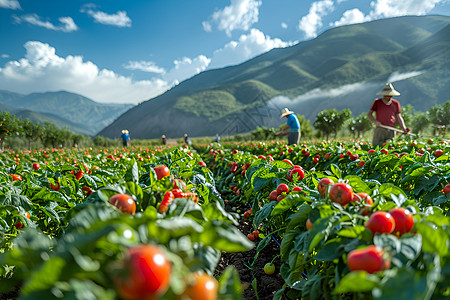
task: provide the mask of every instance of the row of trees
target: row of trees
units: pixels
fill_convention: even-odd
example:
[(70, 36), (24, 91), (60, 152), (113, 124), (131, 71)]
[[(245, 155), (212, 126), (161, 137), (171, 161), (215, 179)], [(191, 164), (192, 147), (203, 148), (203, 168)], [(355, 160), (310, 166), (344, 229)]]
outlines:
[(31, 150), (32, 145), (55, 148), (60, 147), (71, 147), (93, 145), (105, 146), (116, 145), (117, 142), (111, 139), (101, 137), (97, 137), (93, 139), (91, 137), (75, 133), (67, 129), (58, 129), (53, 123), (45, 122), (42, 124), (25, 119), (23, 120), (5, 111), (0, 112), (0, 147), (3, 152), (5, 144), (7, 142), (9, 147), (26, 147)]

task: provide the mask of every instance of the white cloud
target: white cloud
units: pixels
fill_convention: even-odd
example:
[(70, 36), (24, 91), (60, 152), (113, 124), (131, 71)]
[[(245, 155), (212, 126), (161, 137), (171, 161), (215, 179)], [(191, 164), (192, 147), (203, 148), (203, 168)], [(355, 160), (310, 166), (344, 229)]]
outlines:
[(14, 10), (21, 9), (20, 3), (16, 0), (0, 0), (0, 8), (12, 9)]
[(170, 70), (162, 75), (162, 78), (171, 84), (177, 84), (182, 81), (205, 70), (212, 60), (203, 55), (200, 55), (193, 59), (184, 57), (180, 60), (175, 60), (174, 63), (175, 67)]
[(317, 32), (322, 26), (322, 18), (330, 12), (334, 10), (333, 1), (329, 0), (324, 0), (322, 1), (313, 2), (307, 15), (301, 18), (298, 25), (298, 29), (305, 33), (305, 38), (313, 38), (317, 36)]
[(412, 71), (414, 72), (401, 73), (397, 72), (393, 72), (389, 77), (387, 81), (388, 82), (395, 82), (399, 81), (413, 77), (418, 76), (424, 73), (424, 71)]
[(26, 52), (25, 57), (17, 61), (8, 61), (0, 71), (0, 89), (4, 89), (17, 92), (24, 93), (54, 91), (64, 90), (80, 94), (100, 102), (135, 103), (155, 97), (165, 91), (169, 86), (167, 82), (161, 79), (134, 81), (130, 78), (122, 76), (110, 70), (100, 69), (92, 62), (83, 60), (81, 56), (58, 57), (54, 48), (47, 44), (36, 41), (30, 41), (25, 44)]
[(370, 18), (365, 16), (359, 9), (355, 8), (355, 9), (348, 10), (344, 12), (340, 20), (330, 24), (332, 26), (340, 26), (344, 25), (360, 23), (365, 22), (370, 20)]
[(72, 32), (78, 30), (77, 26), (71, 17), (61, 17), (58, 19), (61, 24), (56, 26), (49, 21), (44, 21), (36, 14), (26, 14), (28, 15), (17, 16), (13, 16), (16, 23), (20, 23), (25, 22), (36, 26), (43, 27), (50, 30), (66, 32)]
[(124, 68), (132, 70), (139, 70), (145, 72), (152, 73), (156, 73), (160, 74), (165, 72), (164, 68), (159, 67), (154, 63), (156, 62), (146, 61), (129, 61), (128, 64), (124, 65)]
[(288, 27), (287, 23), (283, 22), (282, 21), (281, 26), (283, 29), (287, 29)]
[(230, 36), (232, 31), (239, 29), (246, 31), (250, 29), (252, 25), (258, 22), (259, 11), (262, 1), (256, 0), (231, 0), (230, 6), (227, 6), (221, 10), (214, 12), (209, 21), (203, 22), (203, 27), (205, 31), (211, 31), (211, 23), (216, 24), (218, 29), (226, 32), (227, 35)]
[(8, 58), (11, 57), (7, 54), (3, 54), (2, 53), (1, 58)]
[(400, 1), (396, 0), (378, 0), (371, 2), (372, 11), (369, 13), (371, 19), (377, 19), (381, 18), (401, 16), (408, 15), (424, 15), (432, 10), (437, 4), (442, 3), (448, 2), (448, 0), (404, 0)]
[(215, 51), (212, 58), (211, 68), (217, 68), (241, 63), (253, 57), (268, 51), (274, 48), (281, 48), (293, 45), (297, 42), (285, 42), (277, 38), (273, 39), (256, 29), (251, 29), (250, 33), (246, 35), (241, 35), (238, 41), (231, 41), (222, 48)]
[(93, 18), (94, 18), (95, 22), (105, 25), (110, 25), (120, 27), (131, 27), (131, 23), (132, 23), (131, 19), (127, 15), (127, 11), (119, 11), (115, 14), (108, 14), (104, 12), (97, 10), (96, 6), (92, 4), (87, 4), (82, 7), (80, 11), (87, 14)]

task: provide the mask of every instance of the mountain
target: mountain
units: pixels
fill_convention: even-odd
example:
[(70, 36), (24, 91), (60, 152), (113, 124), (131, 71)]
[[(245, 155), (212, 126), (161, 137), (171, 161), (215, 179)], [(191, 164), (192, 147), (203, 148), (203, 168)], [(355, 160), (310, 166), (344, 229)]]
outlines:
[(19, 94), (7, 91), (0, 91), (0, 110), (5, 110), (23, 119), (27, 118), (34, 122), (38, 122), (42, 123), (46, 121), (50, 122), (61, 128), (66, 128), (74, 132), (93, 136), (103, 128), (111, 123), (119, 116), (134, 105), (128, 104), (105, 104), (96, 102), (80, 95), (64, 91), (40, 93), (34, 93), (26, 95)]
[(99, 135), (116, 138), (123, 128), (127, 128), (133, 138), (156, 138), (164, 134), (169, 137), (181, 137), (185, 132), (192, 136), (210, 136), (216, 133), (231, 134), (247, 132), (259, 126), (277, 127), (284, 121), (279, 118), (281, 108), (288, 107), (312, 121), (320, 110), (335, 108), (339, 109), (350, 108), (355, 116), (367, 112), (377, 93), (390, 80), (401, 94), (397, 99), (404, 105), (411, 104), (417, 110), (425, 111), (435, 104), (445, 103), (450, 93), (449, 63), (450, 59), (450, 16), (407, 16), (380, 20), (359, 24), (348, 25), (331, 29), (312, 39), (287, 48), (275, 49), (235, 66), (205, 71), (183, 82), (157, 97), (144, 102), (130, 109), (101, 131)]

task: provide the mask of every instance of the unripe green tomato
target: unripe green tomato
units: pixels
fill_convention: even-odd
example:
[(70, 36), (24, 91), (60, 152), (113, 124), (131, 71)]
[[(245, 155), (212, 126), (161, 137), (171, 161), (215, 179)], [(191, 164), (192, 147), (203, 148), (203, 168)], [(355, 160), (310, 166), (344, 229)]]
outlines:
[(273, 274), (275, 271), (275, 265), (273, 263), (269, 262), (270, 263), (266, 263), (264, 267), (264, 272), (269, 275)]

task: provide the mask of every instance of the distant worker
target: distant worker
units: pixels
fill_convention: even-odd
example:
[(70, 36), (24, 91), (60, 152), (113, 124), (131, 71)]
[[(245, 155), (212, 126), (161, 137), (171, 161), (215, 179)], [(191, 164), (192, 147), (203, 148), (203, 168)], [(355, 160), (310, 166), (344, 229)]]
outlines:
[(162, 135), (162, 144), (165, 145), (167, 144), (167, 139), (165, 135)]
[[(368, 117), (376, 126), (373, 137), (373, 147), (381, 145), (388, 140), (392, 139), (394, 136), (395, 125), (398, 123), (402, 130), (407, 134), (410, 130), (405, 125), (403, 118), (401, 115), (401, 107), (399, 102), (391, 97), (395, 96), (399, 96), (400, 92), (396, 91), (391, 83), (387, 83), (383, 89), (377, 94), (383, 95), (383, 99), (377, 98), (373, 102), (368, 113)], [(375, 116), (374, 118), (374, 112), (376, 112)]]
[(216, 143), (220, 143), (220, 137), (218, 133), (216, 133), (215, 140)]
[(288, 135), (288, 145), (291, 145), (298, 144), (301, 136), (300, 123), (295, 113), (287, 108), (283, 108), (281, 112), (281, 118), (286, 117), (287, 117), (287, 122), (286, 124), (283, 128), (281, 132), (276, 133), (276, 135), (281, 136)]
[(129, 131), (125, 129), (126, 130), (122, 130), (121, 138), (122, 138), (123, 147), (127, 147), (131, 145), (131, 139), (129, 133)]
[(188, 135), (185, 133), (184, 136), (184, 140), (186, 144), (186, 145), (191, 146), (192, 144), (192, 143)]

